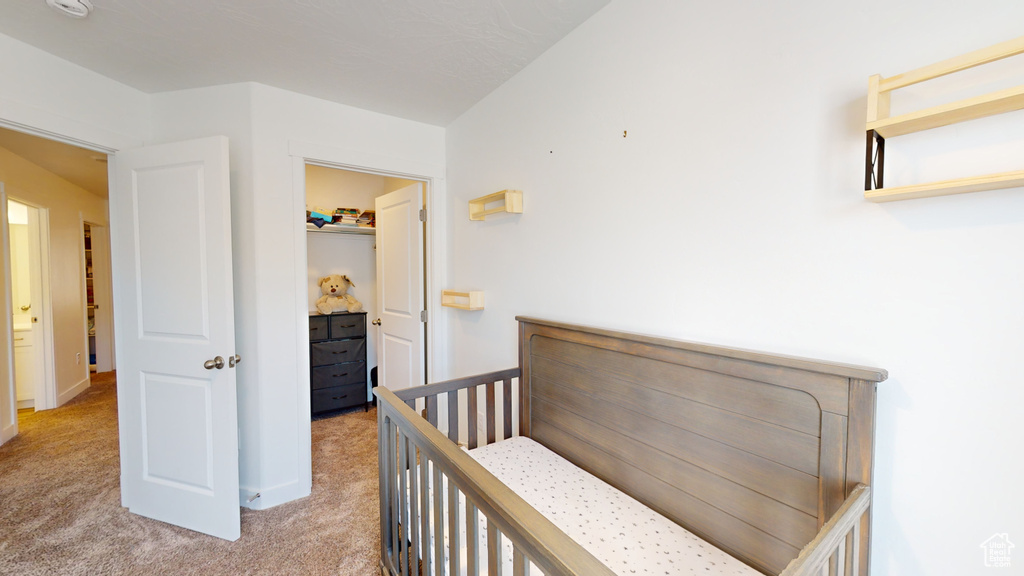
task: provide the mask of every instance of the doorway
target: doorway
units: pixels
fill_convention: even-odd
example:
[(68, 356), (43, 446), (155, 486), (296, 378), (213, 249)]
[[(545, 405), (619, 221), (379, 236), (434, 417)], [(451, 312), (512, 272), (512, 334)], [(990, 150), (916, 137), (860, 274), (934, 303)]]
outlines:
[[(367, 400), (372, 401), (372, 386), (377, 384), (378, 353), (381, 307), (379, 300), (377, 239), (375, 223), (375, 201), (397, 190), (413, 185), (427, 186), (427, 182), (397, 175), (366, 172), (338, 167), (307, 163), (305, 167), (306, 234), (306, 256), (309, 315), (319, 315), (316, 304), (322, 295), (320, 280), (330, 275), (343, 275), (351, 280), (349, 294), (357, 298), (366, 314), (366, 368)], [(420, 328), (424, 333), (420, 355), (424, 362), (419, 373), (426, 375), (426, 323)], [(419, 294), (426, 298), (425, 274), (416, 287)], [(426, 268), (426, 254), (421, 252), (422, 267)], [(313, 412), (317, 413), (316, 391), (314, 391)], [(312, 388), (324, 383), (313, 377)]]
[(7, 203), (8, 238), (11, 266), (10, 286), (11, 296), (11, 315), (14, 339), (14, 379), (15, 401), (19, 410), (45, 410), (53, 407), (53, 340), (51, 336), (49, 274), (43, 274), (49, 259), (49, 235), (47, 229), (47, 213), (45, 209), (9, 199)]
[[(11, 394), (18, 397), (17, 407), (41, 410), (57, 408), (90, 387), (86, 276), (83, 229), (85, 222), (94, 223), (105, 240), (107, 213), (106, 154), (0, 127), (0, 175), (8, 199), (13, 200), (11, 216), (21, 222), (8, 225), (9, 232), (3, 239), (3, 249), (13, 261), (12, 276), (18, 275), (16, 286), (4, 282), (4, 290), (13, 296), (4, 306), (11, 323), (5, 334), (19, 348), (11, 360), (20, 374), (12, 373)], [(93, 248), (98, 260), (107, 263), (96, 296), (109, 299), (109, 241), (105, 241), (100, 249)], [(99, 339), (112, 350), (112, 330), (107, 330)], [(18, 385), (19, 376), (22, 381), (33, 380), (34, 386)], [(22, 270), (28, 270), (28, 283), (20, 278)], [(109, 307), (101, 312), (109, 319)]]

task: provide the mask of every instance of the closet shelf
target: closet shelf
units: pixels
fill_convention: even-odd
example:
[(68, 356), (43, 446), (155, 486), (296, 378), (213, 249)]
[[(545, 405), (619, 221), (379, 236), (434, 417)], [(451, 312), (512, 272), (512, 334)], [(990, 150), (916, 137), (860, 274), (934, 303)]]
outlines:
[(468, 291), (442, 290), (442, 306), (471, 311), (480, 310), (484, 309), (484, 291)]
[(314, 224), (307, 222), (306, 227), (307, 232), (322, 233), (344, 234), (367, 235), (375, 235), (376, 229), (372, 227), (339, 226), (330, 224), (326, 224), (320, 229)]
[[(469, 201), (469, 216), (472, 221), (484, 220), (487, 216), (503, 212), (512, 213), (522, 213), (522, 191), (518, 190), (502, 190), (502, 191), (477, 198)], [(488, 209), (487, 205), (491, 205), (501, 203)]]
[(1022, 37), (888, 78), (875, 75), (869, 78), (867, 121), (867, 145), (865, 165), (865, 199), (877, 202), (929, 197), (1024, 186), (1024, 170), (906, 186), (884, 188), (884, 172), (885, 139), (985, 117), (1024, 109), (1024, 86), (1019, 86), (890, 118), (890, 98), (894, 90), (1024, 53), (1024, 37)]

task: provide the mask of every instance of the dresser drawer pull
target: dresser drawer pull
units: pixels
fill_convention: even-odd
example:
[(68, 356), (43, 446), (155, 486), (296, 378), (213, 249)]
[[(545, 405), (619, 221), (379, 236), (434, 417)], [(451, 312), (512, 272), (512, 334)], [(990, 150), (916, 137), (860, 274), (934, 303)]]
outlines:
[(347, 354), (348, 352), (347, 350), (344, 350), (340, 351), (333, 351), (332, 354), (335, 355), (343, 354)]
[(348, 325), (344, 325), (340, 327), (347, 328), (352, 328), (357, 327), (357, 324), (350, 324)]
[(316, 331), (320, 328), (316, 327), (312, 327), (311, 326), (310, 331)]
[(332, 397), (332, 399), (337, 400), (343, 399), (347, 397), (347, 395), (348, 394), (337, 397)]
[(341, 374), (335, 374), (332, 376), (336, 378), (340, 377), (343, 377), (348, 375), (348, 373), (345, 373)]

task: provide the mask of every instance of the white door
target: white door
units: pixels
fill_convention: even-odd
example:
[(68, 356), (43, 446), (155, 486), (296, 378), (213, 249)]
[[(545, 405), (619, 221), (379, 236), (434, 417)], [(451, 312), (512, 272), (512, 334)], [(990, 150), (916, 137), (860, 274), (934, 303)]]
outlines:
[(417, 183), (379, 197), (375, 201), (377, 235), (377, 301), (380, 312), (378, 346), (379, 384), (392, 389), (401, 389), (425, 383), (425, 327), (421, 318), (424, 308), (423, 224), (420, 219), (420, 212), (423, 206), (423, 184)]
[[(51, 309), (50, 303), (45, 298), (50, 294), (44, 290), (49, 278), (44, 277), (44, 263), (48, 263), (48, 239), (47, 210), (28, 206), (28, 264), (30, 280), (30, 301), (26, 303), (30, 323), (32, 343), (31, 363), (33, 404), (36, 411), (56, 408), (56, 394), (53, 381), (52, 366), (48, 359), (52, 356), (52, 340), (48, 334), (52, 332)], [(21, 305), (14, 312), (21, 312)]]
[(131, 512), (233, 541), (240, 536), (236, 395), (227, 137), (215, 137), (122, 151), (111, 157), (110, 210), (121, 471), (122, 502)]

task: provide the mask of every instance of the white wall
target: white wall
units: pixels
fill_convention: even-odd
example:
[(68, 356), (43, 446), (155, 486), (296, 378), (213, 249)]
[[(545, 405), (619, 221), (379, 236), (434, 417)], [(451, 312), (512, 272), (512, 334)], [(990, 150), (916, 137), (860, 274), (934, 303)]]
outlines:
[[(825, 3), (805, 0), (783, 3), (616, 0), (448, 128), (450, 285), (486, 290), (487, 309), (476, 313), (450, 311), (454, 376), (516, 365), (516, 313), (694, 340), (888, 368), (891, 378), (879, 386), (873, 528), (874, 575), (974, 574), (983, 571), (981, 543), (997, 531), (1024, 540), (1024, 498), (1019, 497), (1017, 438), (1024, 437), (1019, 359), (1024, 343), (1024, 260), (1024, 193), (1017, 189), (879, 205), (862, 200), (866, 87), (869, 74), (891, 75), (1019, 36), (1024, 4), (1015, 1)], [(891, 185), (1020, 168), (1023, 127), (1018, 113), (888, 142)], [(469, 222), (467, 200), (506, 188), (524, 189), (524, 214)], [(896, 112), (910, 102), (897, 97)]]
[[(311, 314), (318, 314), (314, 304), (322, 295), (318, 283), (320, 278), (333, 274), (340, 274), (348, 276), (353, 285), (348, 292), (358, 300), (367, 314), (368, 323), (379, 316), (376, 301), (376, 255), (374, 247), (376, 240), (375, 236), (368, 235), (343, 234), (324, 232), (308, 232), (307, 237), (307, 284), (309, 285), (308, 304)], [(370, 337), (366, 339), (367, 360), (367, 370), (377, 365), (376, 343), (375, 338)], [(368, 324), (368, 335), (372, 335), (373, 326)]]
[[(12, 308), (15, 324), (28, 320), (32, 312), (21, 312), (20, 307), (32, 304), (29, 246), (28, 224), (17, 224), (10, 222), (10, 241)], [(13, 210), (9, 203), (8, 208), (10, 214)], [(22, 211), (27, 210), (21, 204)]]
[(262, 497), (249, 505), (255, 508), (265, 508), (309, 494), (311, 484), (308, 397), (308, 359), (306, 323), (307, 298), (305, 258), (295, 258), (298, 251), (305, 255), (304, 191), (293, 188), (295, 158), (288, 151), (293, 142), (325, 146), (371, 157), (382, 157), (431, 166), (444, 166), (443, 129), (368, 112), (257, 84), (248, 83), (153, 95), (153, 131), (157, 142), (224, 134), (230, 138), (232, 173), (232, 239), (236, 265), (234, 270), (236, 345), (243, 358), (238, 375), (240, 442), (240, 484), (243, 497), (260, 492)]
[[(48, 210), (50, 242), (49, 267), (54, 350), (54, 371), (58, 405), (64, 404), (89, 386), (88, 360), (89, 352), (86, 337), (86, 305), (83, 290), (84, 281), (83, 258), (84, 243), (82, 221), (87, 221), (107, 225), (107, 201), (0, 147), (0, 182), (4, 182), (8, 198)], [(4, 250), (8, 250), (8, 241), (5, 237), (2, 242)], [(81, 353), (80, 361), (75, 357)]]
[[(0, 33), (0, 125), (77, 143), (96, 149), (113, 150), (141, 144), (148, 136), (150, 131), (149, 97), (145, 94), (63, 60)], [(0, 330), (0, 393), (10, 387), (9, 363), (10, 335), (8, 330)], [(0, 409), (0, 431), (13, 430), (6, 411)], [(7, 251), (5, 238), (0, 249)]]
[(261, 410), (263, 474), (261, 508), (309, 494), (310, 487), (308, 393), (298, 389), (308, 378), (308, 318), (299, 316), (307, 309), (306, 260), (295, 255), (305, 253), (304, 213), (305, 191), (294, 186), (301, 159), (291, 156), (290, 147), (299, 144), (329, 147), (367, 158), (388, 158), (400, 163), (433, 166), (444, 166), (444, 129), (369, 112), (266, 86), (253, 85), (254, 192), (256, 200), (252, 221), (257, 231), (249, 247), (255, 255), (256, 308), (259, 312), (259, 326), (256, 333)]
[(72, 140), (91, 148), (96, 145), (115, 149), (138, 145), (148, 136), (150, 125), (148, 95), (4, 35), (0, 34), (0, 119), (0, 123)]

